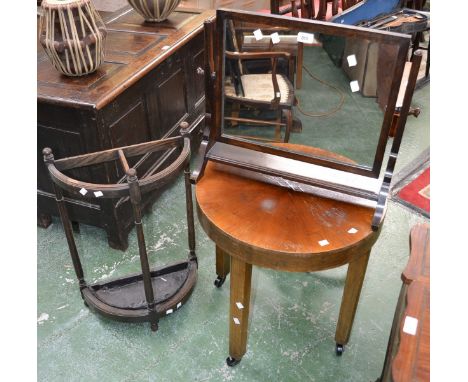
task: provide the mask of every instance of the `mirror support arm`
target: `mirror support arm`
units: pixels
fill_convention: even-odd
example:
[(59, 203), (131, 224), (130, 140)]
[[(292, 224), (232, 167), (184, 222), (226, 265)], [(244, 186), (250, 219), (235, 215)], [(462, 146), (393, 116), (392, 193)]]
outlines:
[(379, 194), (375, 211), (372, 222), (372, 229), (377, 230), (383, 221), (387, 204), (388, 197), (390, 192), (390, 187), (399, 150), (404, 130), (403, 127), (406, 123), (407, 118), (417, 79), (422, 57), (421, 51), (417, 51), (413, 56), (411, 69), (405, 91), (405, 94), (396, 131), (387, 165), (382, 184)]

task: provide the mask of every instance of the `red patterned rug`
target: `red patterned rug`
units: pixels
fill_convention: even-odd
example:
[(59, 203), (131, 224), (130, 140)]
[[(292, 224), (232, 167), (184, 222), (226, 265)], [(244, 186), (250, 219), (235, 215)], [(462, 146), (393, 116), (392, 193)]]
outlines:
[(397, 193), (397, 197), (403, 201), (408, 205), (416, 209), (424, 211), (429, 215), (430, 213), (430, 166), (419, 175), (419, 176), (404, 187)]
[(406, 206), (427, 217), (430, 217), (430, 169), (429, 148), (413, 162), (403, 169), (397, 178), (391, 192), (393, 200)]

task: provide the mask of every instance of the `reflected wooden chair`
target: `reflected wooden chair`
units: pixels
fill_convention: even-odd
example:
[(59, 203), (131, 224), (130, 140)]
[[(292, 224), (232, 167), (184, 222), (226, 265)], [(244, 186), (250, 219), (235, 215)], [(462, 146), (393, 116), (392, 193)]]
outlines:
[[(425, 72), (425, 76), (421, 81), (421, 85), (429, 81), (430, 61), (430, 40), (426, 40), (428, 41), (427, 47), (421, 46), (420, 44), (425, 41), (424, 32), (429, 31), (429, 26), (426, 31), (422, 31), (416, 33), (413, 37), (412, 56), (413, 56), (415, 52), (419, 49), (427, 51), (426, 67)], [(424, 11), (427, 1), (425, 0), (406, 0), (402, 3), (404, 7), (420, 11)]]
[[(286, 1), (276, 0), (271, 0), (270, 5), (271, 13), (274, 14), (313, 19), (325, 21), (329, 18), (339, 13), (341, 9), (347, 9), (343, 8), (343, 4), (352, 3), (356, 3), (361, 0), (348, 1), (342, 0), (290, 0)], [(331, 13), (328, 11), (331, 4)]]
[[(230, 41), (226, 53), (226, 65), (229, 69), (229, 76), (225, 84), (225, 100), (231, 107), (232, 112), (230, 117), (225, 117), (225, 121), (230, 121), (232, 127), (236, 127), (240, 123), (275, 127), (275, 135), (273, 140), (259, 137), (247, 137), (259, 140), (288, 142), (293, 123), (293, 107), (295, 103), (295, 96), (292, 81), (294, 69), (294, 62), (290, 53), (270, 50), (266, 51), (244, 52), (239, 51), (239, 45), (232, 23), (229, 27), (228, 37)], [(244, 64), (247, 61), (269, 59), (271, 63), (271, 71), (267, 73), (249, 73)], [(239, 117), (241, 108), (257, 111), (272, 111), (276, 114), (276, 118), (272, 120)], [(288, 71), (287, 76), (277, 72), (279, 58), (287, 61)], [(282, 138), (281, 130), (284, 126), (285, 131)]]
[[(335, 0), (300, 0), (299, 2), (295, 1), (291, 1), (290, 9), (291, 15), (293, 17), (312, 19), (323, 21), (325, 21), (341, 12), (343, 1)], [(296, 59), (296, 88), (299, 89), (302, 87), (303, 51), (304, 47), (304, 43), (298, 41)], [(331, 12), (329, 12), (329, 5), (331, 5)], [(272, 0), (272, 3), (277, 2)], [(272, 14), (273, 12), (273, 6), (272, 8)], [(360, 1), (358, 0), (354, 2)]]
[(270, 10), (272, 14), (283, 15), (287, 15), (292, 12), (292, 9), (295, 8), (300, 7), (300, 0), (271, 0), (270, 3)]
[(343, 11), (344, 11), (362, 1), (363, 0), (341, 0), (341, 6)]

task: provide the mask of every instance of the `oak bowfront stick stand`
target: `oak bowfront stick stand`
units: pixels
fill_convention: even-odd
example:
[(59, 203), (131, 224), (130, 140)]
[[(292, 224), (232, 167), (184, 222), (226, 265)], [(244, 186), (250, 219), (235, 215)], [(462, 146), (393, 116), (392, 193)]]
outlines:
[[(43, 150), (44, 160), (52, 180), (60, 216), (64, 229), (75, 272), (79, 282), (80, 291), (86, 306), (108, 318), (129, 322), (150, 322), (152, 331), (157, 331), (159, 318), (178, 310), (189, 297), (196, 283), (198, 265), (195, 250), (195, 233), (190, 178), (190, 141), (188, 135), (188, 124), (184, 122), (181, 126), (181, 136), (57, 160), (55, 160), (50, 147)], [(137, 237), (142, 272), (102, 283), (88, 284), (85, 279), (83, 270), (74, 238), (72, 227), (64, 200), (63, 190), (75, 195), (79, 194), (86, 198), (120, 198), (129, 197), (132, 205)], [(187, 260), (152, 269), (149, 264), (142, 222), (141, 203), (141, 195), (163, 186), (176, 177), (184, 169), (189, 253)], [(125, 171), (127, 183), (111, 184), (96, 184), (79, 181), (64, 175), (63, 171), (118, 160)], [(167, 149), (179, 148), (182, 152), (167, 168), (150, 176), (139, 179), (136, 170), (128, 165), (127, 158)]]

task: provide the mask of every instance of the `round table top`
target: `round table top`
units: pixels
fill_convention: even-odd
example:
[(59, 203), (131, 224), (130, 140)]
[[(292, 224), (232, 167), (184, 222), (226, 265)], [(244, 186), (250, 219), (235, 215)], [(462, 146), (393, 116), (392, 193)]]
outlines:
[(217, 164), (209, 161), (203, 176), (196, 185), (196, 197), (199, 220), (210, 238), (221, 248), (232, 256), (236, 256), (251, 264), (277, 269), (295, 271), (311, 271), (331, 268), (345, 264), (368, 252), (377, 239), (380, 232), (371, 230), (371, 222), (374, 211), (368, 208), (304, 193), (246, 178), (223, 171)]

